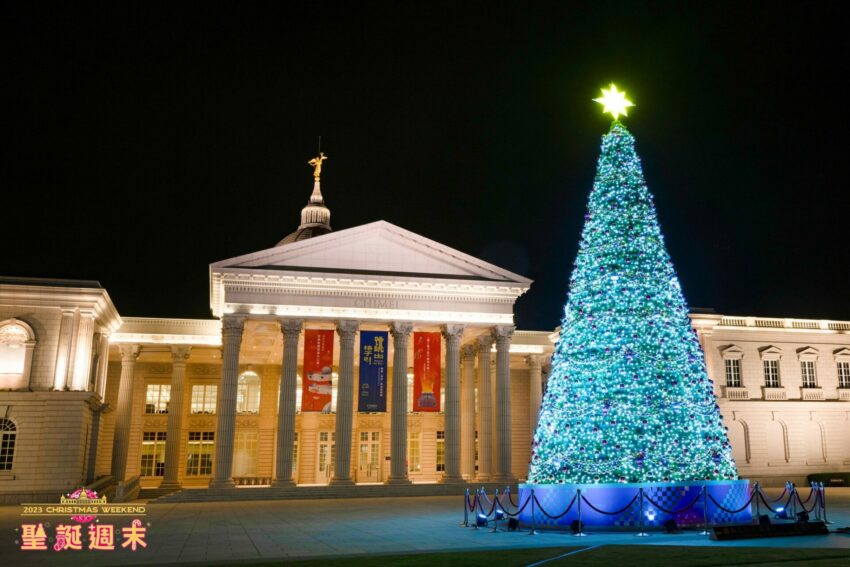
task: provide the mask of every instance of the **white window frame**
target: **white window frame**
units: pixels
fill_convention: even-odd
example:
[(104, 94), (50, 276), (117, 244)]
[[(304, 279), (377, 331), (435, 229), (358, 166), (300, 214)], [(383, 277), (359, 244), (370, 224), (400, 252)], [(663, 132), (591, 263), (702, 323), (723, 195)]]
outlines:
[(838, 388), (850, 389), (850, 361), (845, 361), (839, 360), (836, 364), (836, 368), (838, 379)]
[[(145, 415), (151, 415), (168, 414), (170, 401), (171, 384), (157, 383), (155, 384), (146, 384), (145, 401)], [(153, 391), (156, 394), (152, 395)]]
[[(0, 350), (9, 351), (10, 356), (18, 349), (24, 349), (19, 372), (17, 368), (0, 369), (0, 389), (18, 390), (31, 388), (31, 374), (33, 353), (37, 343), (35, 334), (31, 326), (22, 320), (14, 318), (0, 322)], [(9, 327), (15, 327), (25, 332), (23, 334), (18, 331), (14, 331)], [(0, 361), (2, 361), (2, 354), (0, 351)]]
[(408, 434), (408, 473), (422, 473), (421, 462), (421, 433), (418, 431), (410, 431)]
[(258, 414), (260, 409), (262, 382), (260, 375), (252, 370), (246, 370), (240, 374), (237, 383), (236, 414)]
[(192, 385), (191, 396), (191, 407), (190, 411), (191, 415), (215, 415), (217, 410), (217, 398), (218, 384), (196, 383)]
[(15, 453), (17, 441), (17, 425), (13, 420), (4, 417), (0, 419), (0, 472), (4, 472), (13, 470), (15, 462)]
[[(167, 438), (167, 433), (164, 431), (144, 431), (140, 453), (140, 476), (151, 477), (163, 477), (165, 470), (165, 461)], [(145, 466), (145, 457), (151, 457), (150, 465)]]
[(742, 372), (742, 359), (738, 357), (733, 358), (724, 358), (725, 386), (731, 388), (739, 388), (743, 387)]
[[(202, 477), (211, 476), (215, 457), (215, 433), (212, 431), (188, 431), (188, 438), (186, 464), (186, 477)], [(208, 462), (202, 457), (208, 457)], [(196, 459), (193, 463), (193, 457)]]

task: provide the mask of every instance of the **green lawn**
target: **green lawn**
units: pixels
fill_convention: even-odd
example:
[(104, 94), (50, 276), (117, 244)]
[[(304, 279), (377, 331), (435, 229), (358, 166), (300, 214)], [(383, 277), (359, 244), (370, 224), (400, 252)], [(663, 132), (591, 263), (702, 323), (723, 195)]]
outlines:
[[(850, 567), (850, 550), (836, 549), (817, 549), (716, 547), (605, 545), (544, 563), (545, 567), (554, 566), (634, 566), (692, 567), (743, 565), (765, 565), (833, 567)], [(384, 566), (417, 567), (430, 567), (450, 565), (458, 565), (474, 567), (506, 567), (521, 566), (556, 557), (582, 548), (580, 547), (542, 548), (467, 552), (431, 553), (407, 555), (381, 555), (289, 562), (256, 563), (256, 567), (269, 567), (279, 565), (313, 567), (321, 566), (346, 567), (380, 567)]]

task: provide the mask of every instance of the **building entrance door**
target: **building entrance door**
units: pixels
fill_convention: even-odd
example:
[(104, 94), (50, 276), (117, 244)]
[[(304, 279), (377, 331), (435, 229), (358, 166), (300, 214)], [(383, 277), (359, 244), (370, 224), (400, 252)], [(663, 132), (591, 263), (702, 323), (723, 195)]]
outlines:
[(319, 435), (316, 484), (328, 484), (333, 476), (336, 449), (335, 444), (335, 432), (325, 431), (320, 431)]
[(362, 483), (376, 483), (381, 481), (380, 460), (380, 431), (361, 431), (359, 435), (358, 458), (357, 476), (356, 481)]

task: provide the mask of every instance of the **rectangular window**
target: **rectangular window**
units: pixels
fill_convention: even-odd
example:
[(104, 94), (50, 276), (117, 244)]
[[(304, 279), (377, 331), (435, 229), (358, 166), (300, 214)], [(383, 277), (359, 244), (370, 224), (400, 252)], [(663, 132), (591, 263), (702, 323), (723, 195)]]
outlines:
[(335, 432), (321, 431), (319, 434), (319, 472), (328, 476), (332, 473), (336, 455), (335, 438)]
[(190, 431), (188, 435), (189, 436), (187, 456), (187, 467), (186, 472), (187, 476), (196, 476), (211, 475), (214, 450), (214, 432), (208, 431), (202, 432), (196, 431), (194, 432)]
[(769, 388), (780, 388), (779, 360), (764, 360), (763, 362), (765, 382), (765, 386)]
[(838, 362), (837, 365), (838, 374), (839, 388), (850, 388), (850, 362)]
[(802, 385), (805, 388), (813, 388), (817, 387), (816, 373), (815, 368), (815, 361), (801, 361)]
[(475, 471), (479, 471), (479, 441), (478, 432), (476, 429), (475, 434), (474, 451), (475, 467)]
[(420, 447), (420, 432), (409, 432), (408, 439), (408, 472), (421, 472)]
[(298, 470), (297, 464), (298, 460), (298, 441), (299, 435), (296, 430), (294, 433), (293, 445), (292, 460), (292, 469), (294, 473)]
[(148, 384), (146, 388), (146, 393), (145, 414), (168, 414), (168, 406), (170, 399), (170, 394), (171, 384)]
[(741, 379), (741, 359), (725, 359), (725, 364), (726, 386), (729, 387), (741, 387), (742, 384)]
[(436, 452), (436, 472), (445, 472), (445, 431), (437, 431)]
[(141, 466), (140, 475), (149, 477), (154, 476), (164, 476), (166, 432), (161, 431), (157, 432), (143, 432), (143, 438), (141, 452)]
[(258, 435), (256, 431), (236, 431), (234, 439), (233, 464), (233, 476), (256, 476), (257, 444)]
[(192, 386), (191, 414), (215, 414), (216, 408), (217, 385), (211, 384), (196, 384)]
[(9, 419), (0, 419), (0, 471), (8, 471), (12, 470), (15, 449), (16, 437), (16, 432), (14, 424)]

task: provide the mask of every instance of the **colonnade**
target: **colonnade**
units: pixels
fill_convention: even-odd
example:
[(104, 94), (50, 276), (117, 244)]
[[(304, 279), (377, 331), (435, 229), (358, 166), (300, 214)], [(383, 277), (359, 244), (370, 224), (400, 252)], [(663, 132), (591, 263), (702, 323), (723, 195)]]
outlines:
[[(460, 483), (467, 479), (507, 482), (516, 481), (511, 471), (511, 418), (510, 347), (515, 327), (507, 325), (494, 326), (467, 344), (462, 344), (465, 327), (460, 324), (447, 324), (440, 327), (446, 347), (444, 418), (445, 440), (445, 472), (441, 483)], [(234, 487), (232, 475), (239, 355), (246, 316), (228, 315), (222, 319), (222, 369), (217, 402), (217, 421), (212, 489)], [(279, 322), (283, 340), (277, 438), (273, 486), (292, 486), (299, 337), (304, 327), (304, 320), (281, 318)], [(339, 320), (335, 324), (340, 343), (336, 417), (336, 450), (334, 475), (330, 482), (335, 485), (354, 485), (351, 473), (355, 380), (355, 343), (361, 322), (354, 320)], [(410, 321), (393, 321), (388, 325), (394, 348), (392, 367), (390, 465), (388, 484), (410, 484), (407, 463), (407, 380), (409, 340), (415, 324)], [(126, 477), (132, 403), (134, 365), (139, 354), (139, 345), (121, 345), (121, 367), (112, 466), (113, 476), (120, 481)], [(179, 464), (182, 411), (168, 414), (163, 487), (178, 488)], [(172, 349), (171, 407), (183, 407), (186, 367), (191, 347), (175, 345)], [(533, 428), (540, 402), (541, 383), (540, 356), (530, 356), (527, 360), (530, 371), (530, 410)], [(491, 385), (491, 351), (495, 343), (495, 381)], [(479, 468), (475, 471), (475, 430), (478, 434)], [(478, 412), (475, 407), (476, 357), (478, 380)]]

